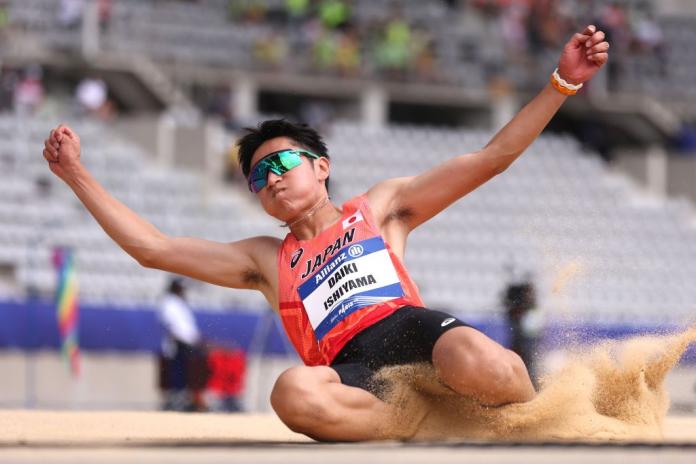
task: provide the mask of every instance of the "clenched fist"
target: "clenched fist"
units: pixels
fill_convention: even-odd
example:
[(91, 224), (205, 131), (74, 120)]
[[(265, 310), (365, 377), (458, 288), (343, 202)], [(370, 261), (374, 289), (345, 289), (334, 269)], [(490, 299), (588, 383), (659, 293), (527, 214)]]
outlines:
[(565, 46), (561, 55), (558, 68), (560, 76), (571, 84), (580, 84), (585, 82), (592, 78), (597, 72), (608, 60), (608, 52), (610, 45), (605, 39), (605, 32), (597, 30), (596, 26), (590, 25), (581, 33), (575, 34)]
[(79, 136), (67, 126), (61, 124), (50, 132), (49, 136), (44, 142), (43, 156), (48, 161), (51, 171), (62, 180), (67, 182), (80, 166), (80, 154), (81, 148)]

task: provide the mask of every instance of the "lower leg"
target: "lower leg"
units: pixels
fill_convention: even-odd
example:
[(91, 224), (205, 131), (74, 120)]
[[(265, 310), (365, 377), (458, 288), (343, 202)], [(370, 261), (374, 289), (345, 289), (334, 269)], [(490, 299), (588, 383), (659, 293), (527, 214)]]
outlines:
[(487, 405), (500, 405), (509, 403), (530, 401), (535, 395), (535, 391), (526, 368), (520, 357), (513, 352), (506, 349), (480, 332), (470, 327), (457, 327), (440, 336), (433, 349), (432, 362), (442, 381), (451, 388), (462, 395), (469, 396)]
[(285, 371), (276, 382), (271, 397), (272, 406), (280, 418), (291, 430), (321, 441), (358, 441), (405, 438), (404, 433), (397, 432), (394, 422), (396, 416), (394, 408), (363, 389), (342, 385), (337, 372), (327, 366), (317, 367), (296, 367)]

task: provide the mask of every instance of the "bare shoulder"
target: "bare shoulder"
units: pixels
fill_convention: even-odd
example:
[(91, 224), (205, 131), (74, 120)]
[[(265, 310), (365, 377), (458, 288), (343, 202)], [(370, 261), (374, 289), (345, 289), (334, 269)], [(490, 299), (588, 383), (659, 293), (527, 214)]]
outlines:
[(277, 263), (277, 255), (279, 250), (282, 245), (282, 239), (270, 236), (255, 236), (238, 241), (231, 245), (237, 246), (250, 256), (262, 272), (267, 270), (274, 269)]
[(412, 177), (400, 177), (386, 180), (378, 183), (368, 190), (367, 197), (371, 210), (376, 222), (381, 227), (394, 220), (404, 216), (408, 216), (408, 212), (401, 206), (399, 201), (400, 193), (404, 187), (408, 184)]
[(382, 236), (398, 256), (403, 259), (406, 246), (406, 239), (411, 230), (409, 219), (413, 216), (413, 211), (401, 201), (403, 189), (412, 181), (413, 177), (402, 177), (394, 178), (378, 183), (367, 192), (367, 197), (373, 216)]

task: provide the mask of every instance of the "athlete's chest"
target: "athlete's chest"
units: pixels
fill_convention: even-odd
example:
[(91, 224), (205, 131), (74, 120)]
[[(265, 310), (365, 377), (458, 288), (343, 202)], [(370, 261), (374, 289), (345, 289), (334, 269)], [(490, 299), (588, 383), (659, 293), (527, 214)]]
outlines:
[(377, 229), (361, 221), (349, 222), (343, 228), (325, 237), (320, 241), (316, 240), (309, 243), (298, 242), (296, 246), (287, 250), (286, 262), (292, 272), (287, 276), (284, 299), (297, 301), (301, 301), (303, 309), (319, 340), (339, 322), (355, 311), (403, 296), (401, 280), (388, 245)]
[(322, 270), (326, 271), (327, 267), (325, 265), (331, 261), (337, 256), (342, 256), (349, 246), (359, 240), (358, 235), (371, 235), (369, 234), (358, 234), (356, 227), (350, 227), (349, 229), (337, 232), (321, 241), (318, 241), (310, 245), (299, 246), (292, 251), (289, 264), (293, 274), (295, 282), (299, 284), (307, 279), (314, 274)]
[[(329, 271), (325, 266), (338, 255), (337, 263), (344, 260), (351, 255), (345, 253), (350, 251), (350, 245), (357, 244), (366, 240), (372, 240), (370, 243), (379, 245), (380, 249), (388, 250), (393, 256), (402, 261), (405, 249), (405, 237), (401, 237), (400, 231), (387, 228), (383, 231), (374, 227), (368, 229), (353, 226), (336, 231), (321, 240), (308, 244), (298, 243), (285, 252), (289, 254), (288, 270), (294, 275), (293, 279), (298, 285), (321, 270), (325, 273)], [(353, 253), (360, 248), (353, 248)]]

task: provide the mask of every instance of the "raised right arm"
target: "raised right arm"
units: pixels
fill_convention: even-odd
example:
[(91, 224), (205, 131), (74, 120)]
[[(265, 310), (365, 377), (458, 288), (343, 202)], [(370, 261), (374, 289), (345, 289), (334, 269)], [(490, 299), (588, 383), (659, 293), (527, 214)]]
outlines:
[(66, 126), (62, 125), (52, 131), (46, 141), (43, 153), (53, 173), (64, 181), (73, 191), (108, 235), (122, 248), (143, 266), (184, 275), (207, 282), (228, 287), (261, 290), (268, 298), (273, 296), (275, 255), (280, 240), (269, 237), (256, 237), (231, 243), (222, 243), (193, 238), (167, 236), (107, 192), (80, 162), (80, 140), (77, 134)]

